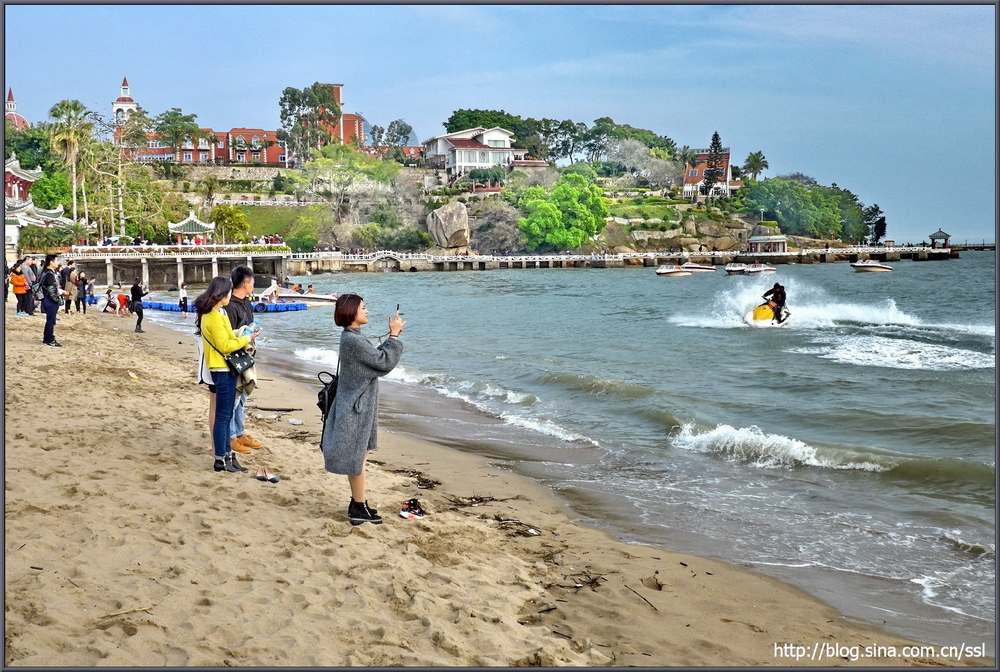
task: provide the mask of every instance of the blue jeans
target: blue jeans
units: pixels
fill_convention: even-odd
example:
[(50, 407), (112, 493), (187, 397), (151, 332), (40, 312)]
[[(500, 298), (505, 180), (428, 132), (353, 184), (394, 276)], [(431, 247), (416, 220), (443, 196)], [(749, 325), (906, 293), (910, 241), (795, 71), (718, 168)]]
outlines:
[(43, 297), (42, 302), (42, 308), (46, 315), (46, 319), (43, 336), (43, 343), (47, 344), (55, 341), (54, 330), (56, 322), (56, 318), (60, 304), (47, 297)]
[(242, 436), (245, 432), (245, 420), (247, 395), (242, 392), (238, 392), (235, 396), (233, 415), (230, 427), (230, 437), (236, 437)]
[(233, 414), (236, 392), (234, 375), (229, 371), (211, 371), (212, 379), (216, 389), (216, 411), (213, 429), (213, 444), (216, 458), (220, 459), (229, 453), (230, 431), (230, 425)]

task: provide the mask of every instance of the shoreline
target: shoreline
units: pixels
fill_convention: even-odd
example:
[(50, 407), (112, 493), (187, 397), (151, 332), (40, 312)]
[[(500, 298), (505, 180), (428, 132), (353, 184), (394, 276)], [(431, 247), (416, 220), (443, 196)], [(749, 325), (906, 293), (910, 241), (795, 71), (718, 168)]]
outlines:
[[(208, 396), (193, 383), (194, 341), (153, 322), (141, 336), (130, 333), (135, 321), (99, 315), (60, 317), (56, 335), (67, 346), (57, 351), (40, 346), (41, 317), (15, 319), (9, 306), (7, 316), (7, 509), (7, 583), (14, 606), (9, 613), (5, 661), (16, 664), (356, 664), (728, 665), (852, 664), (846, 660), (796, 661), (775, 656), (775, 642), (902, 645), (908, 640), (848, 619), (806, 593), (781, 581), (719, 561), (618, 541), (605, 531), (582, 525), (569, 503), (544, 485), (474, 455), (402, 432), (383, 431), (370, 473), (371, 500), (387, 515), (384, 526), (351, 528), (342, 517), (347, 480), (324, 473), (317, 446), (320, 427), (314, 389), (261, 364), (262, 383), (249, 405), (304, 409), (278, 418), (270, 411), (249, 410), (247, 427), (266, 442), (246, 463), (263, 460), (284, 478), (279, 485), (263, 484), (245, 476), (212, 474), (205, 416)], [(36, 456), (26, 440), (35, 429), (22, 412), (30, 389), (22, 382), (39, 369), (58, 381), (85, 380), (97, 403), (80, 417), (57, 418), (36, 432), (54, 442)], [(405, 521), (395, 515), (391, 503), (417, 495), (432, 515), (422, 521)], [(928, 657), (858, 659), (857, 665), (934, 664)], [(135, 416), (109, 424), (106, 412), (118, 398)], [(412, 470), (441, 483), (432, 489), (416, 488)], [(164, 423), (164, 414), (196, 418), (181, 425)], [(473, 495), (504, 500), (464, 506)], [(224, 647), (205, 645), (206, 634), (218, 633)], [(156, 606), (117, 616), (106, 615), (156, 602)], [(220, 619), (234, 622), (233, 632), (211, 625)], [(309, 635), (332, 630), (334, 634), (318, 644)], [(232, 506), (228, 512), (213, 508), (216, 497)], [(93, 360), (79, 357), (83, 347), (99, 354)], [(960, 663), (988, 665), (992, 658)], [(526, 524), (497, 522), (496, 515)]]

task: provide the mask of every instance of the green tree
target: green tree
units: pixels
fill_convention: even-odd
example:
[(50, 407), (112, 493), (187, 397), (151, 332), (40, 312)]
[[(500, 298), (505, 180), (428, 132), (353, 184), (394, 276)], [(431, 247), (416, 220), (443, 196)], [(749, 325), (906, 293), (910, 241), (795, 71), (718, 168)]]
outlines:
[(30, 193), (33, 201), (38, 208), (49, 209), (54, 209), (61, 205), (66, 209), (71, 208), (72, 197), (70, 181), (65, 172), (59, 171), (46, 174), (33, 183)]
[(233, 242), (246, 242), (249, 238), (249, 220), (246, 214), (236, 206), (228, 205), (217, 205), (212, 211), (209, 219), (216, 225), (215, 235), (219, 237), (224, 245), (227, 240)]
[(203, 133), (196, 120), (197, 114), (184, 114), (180, 108), (172, 108), (155, 117), (154, 129), (161, 139), (165, 141), (167, 145), (173, 149), (174, 161), (179, 161), (179, 150), (186, 141), (194, 142), (203, 137)]
[(518, 224), (525, 237), (529, 249), (577, 249), (591, 237), (603, 230), (608, 209), (600, 188), (578, 173), (564, 174), (549, 194), (536, 186), (523, 206), (527, 215)]
[[(216, 195), (219, 191), (220, 185), (218, 178), (213, 175), (209, 175), (198, 183), (197, 188), (197, 192), (203, 196), (203, 207), (207, 210), (211, 210)], [(281, 177), (278, 175), (273, 179), (276, 181)]]
[(318, 149), (332, 140), (331, 131), (341, 117), (341, 110), (330, 85), (316, 82), (302, 90), (286, 86), (279, 101), (280, 115), (282, 129), (278, 135), (278, 139), (285, 142), (288, 149), (293, 155), (304, 160), (308, 157), (312, 149)]
[(413, 131), (412, 126), (401, 119), (397, 119), (389, 123), (384, 139), (388, 146), (396, 148), (406, 146)]
[(489, 128), (498, 127), (513, 131), (511, 127), (517, 125), (519, 118), (502, 110), (464, 109), (454, 111), (444, 124), (447, 134), (476, 127)]
[(310, 206), (305, 212), (297, 217), (295, 222), (284, 237), (285, 241), (294, 252), (310, 252), (315, 250), (320, 238), (320, 227), (319, 223), (322, 213), (318, 212), (322, 206)]
[(5, 120), (5, 135), (4, 140), (5, 160), (11, 158), (12, 153), (15, 153), (22, 167), (33, 170), (40, 167), (46, 174), (56, 171), (62, 167), (61, 159), (53, 150), (51, 140), (51, 132), (48, 124), (38, 124), (23, 130), (15, 129), (10, 122)]
[(863, 220), (870, 233), (870, 240), (872, 244), (877, 244), (885, 237), (887, 228), (886, 219), (884, 213), (877, 203), (863, 209)]
[(744, 162), (742, 169), (744, 173), (750, 175), (751, 181), (756, 181), (760, 174), (769, 168), (768, 163), (762, 151), (758, 150), (749, 154)]
[(304, 183), (311, 192), (322, 195), (327, 198), (332, 207), (336, 221), (340, 223), (346, 208), (349, 191), (356, 185), (366, 180), (383, 184), (391, 184), (400, 170), (400, 165), (393, 161), (386, 161), (368, 155), (346, 145), (332, 144), (322, 148), (313, 160), (306, 163), (304, 172), (295, 178)]
[(386, 128), (378, 125), (373, 125), (370, 129), (372, 140), (372, 146), (376, 148), (382, 147), (385, 143)]
[(77, 202), (77, 178), (78, 160), (81, 144), (89, 138), (93, 130), (93, 124), (90, 119), (90, 113), (80, 101), (73, 99), (58, 101), (50, 110), (49, 114), (54, 123), (51, 129), (51, 140), (53, 148), (60, 154), (65, 165), (69, 168), (70, 172), (72, 191), (72, 218), (75, 223), (78, 219)]
[(723, 158), (723, 147), (719, 133), (717, 131), (712, 134), (707, 160), (707, 165), (704, 177), (703, 192), (711, 198), (713, 186), (726, 178), (722, 168)]

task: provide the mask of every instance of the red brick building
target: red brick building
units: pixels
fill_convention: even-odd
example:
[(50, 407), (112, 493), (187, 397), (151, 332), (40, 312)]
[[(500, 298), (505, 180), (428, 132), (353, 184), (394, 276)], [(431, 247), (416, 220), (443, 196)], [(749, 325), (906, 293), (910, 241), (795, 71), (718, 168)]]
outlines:
[[(175, 151), (170, 147), (154, 132), (148, 133), (146, 147), (135, 148), (140, 161), (172, 161), (183, 164), (202, 165), (257, 165), (286, 167), (292, 159), (288, 154), (284, 144), (278, 140), (277, 131), (258, 128), (236, 127), (226, 131), (202, 127), (203, 138), (187, 141)], [(365, 146), (364, 119), (360, 114), (342, 113), (338, 123), (327, 128), (335, 141), (357, 144), (360, 148)], [(122, 124), (138, 107), (131, 95), (128, 80), (123, 78), (120, 95), (113, 103), (113, 113), (117, 123)], [(342, 84), (331, 84), (336, 102), (342, 106)]]

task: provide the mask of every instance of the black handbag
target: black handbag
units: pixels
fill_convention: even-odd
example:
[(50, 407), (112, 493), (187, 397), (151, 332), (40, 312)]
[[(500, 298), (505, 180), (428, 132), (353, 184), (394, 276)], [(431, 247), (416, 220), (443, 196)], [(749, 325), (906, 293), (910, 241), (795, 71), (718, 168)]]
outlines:
[(205, 337), (206, 342), (222, 356), (226, 363), (231, 373), (239, 378), (246, 371), (254, 367), (254, 358), (244, 347), (227, 355), (223, 353), (211, 343), (207, 337)]

